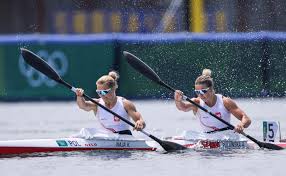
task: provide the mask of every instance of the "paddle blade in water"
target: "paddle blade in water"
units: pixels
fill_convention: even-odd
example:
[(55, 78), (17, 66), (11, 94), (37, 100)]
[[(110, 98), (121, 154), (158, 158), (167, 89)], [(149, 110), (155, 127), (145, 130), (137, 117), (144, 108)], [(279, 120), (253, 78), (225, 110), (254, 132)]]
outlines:
[(48, 77), (58, 82), (61, 80), (60, 76), (49, 66), (47, 62), (40, 58), (39, 56), (32, 52), (26, 49), (22, 48), (21, 49), (21, 54), (26, 62), (35, 69), (39, 71)]
[(280, 150), (284, 149), (284, 148), (274, 144), (268, 143), (266, 143), (260, 142), (259, 146), (262, 148), (264, 148), (272, 150)]
[(243, 135), (257, 144), (260, 148), (264, 148), (272, 150), (280, 150), (285, 149), (277, 145), (270, 143), (263, 142), (259, 141), (256, 139), (244, 133), (241, 134)]
[[(167, 152), (179, 150), (183, 150), (188, 149), (184, 146), (180, 145), (180, 144), (168, 141), (164, 141), (150, 134), (147, 134), (148, 136), (160, 144), (164, 150), (168, 151)], [(146, 134), (145, 132), (144, 134)]]
[(165, 150), (169, 152), (175, 151), (178, 150), (183, 150), (187, 149), (186, 147), (176, 143), (168, 141), (161, 141), (160, 144), (164, 149)]
[(128, 63), (136, 70), (148, 78), (158, 83), (160, 83), (162, 82), (159, 76), (147, 65), (137, 57), (134, 55), (126, 51), (123, 51), (123, 55), (124, 55)]

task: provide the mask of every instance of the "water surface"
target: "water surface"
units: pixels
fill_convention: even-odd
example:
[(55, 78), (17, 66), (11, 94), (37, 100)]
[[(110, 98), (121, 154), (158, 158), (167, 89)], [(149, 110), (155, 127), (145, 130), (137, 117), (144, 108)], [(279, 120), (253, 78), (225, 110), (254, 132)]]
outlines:
[[(0, 164), (1, 175), (18, 176), (32, 176), (47, 175), (51, 176), (68, 175), (77, 175), (81, 176), (90, 175), (98, 175), (102, 176), (113, 175), (123, 175), (127, 176), (140, 175), (144, 176), (173, 175), (230, 175), (234, 176), (271, 175), (279, 176), (285, 175), (283, 167), (286, 162), (286, 151), (252, 150), (239, 150), (237, 151), (189, 151), (181, 153), (172, 153), (164, 154), (160, 152), (120, 151), (97, 151), (53, 153), (29, 156), (13, 157), (0, 157)], [(77, 108), (75, 102), (26, 102), (24, 103), (0, 103), (0, 140), (53, 138), (66, 137), (78, 132), (82, 127), (96, 127), (93, 113), (85, 112)], [(157, 137), (177, 135), (186, 130), (193, 130), (197, 131), (201, 128), (191, 112), (180, 112), (176, 109), (173, 101), (135, 101), (137, 108), (142, 114), (147, 124), (146, 130)], [(252, 126), (244, 132), (262, 141), (262, 120), (276, 120), (280, 121), (281, 125), (282, 136), (286, 137), (286, 121), (285, 119), (286, 99), (236, 99), (238, 105), (245, 110), (252, 119)], [(140, 133), (134, 131), (134, 135), (138, 137), (147, 137)], [(235, 125), (238, 121), (233, 118), (231, 123)]]

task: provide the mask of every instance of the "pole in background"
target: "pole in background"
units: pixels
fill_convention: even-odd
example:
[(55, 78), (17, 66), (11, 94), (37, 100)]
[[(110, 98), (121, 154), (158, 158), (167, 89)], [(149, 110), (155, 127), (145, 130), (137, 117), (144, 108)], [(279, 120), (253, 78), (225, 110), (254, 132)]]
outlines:
[(189, 31), (194, 32), (205, 32), (205, 19), (206, 21), (204, 10), (204, 0), (189, 0), (189, 7), (190, 11), (189, 14), (191, 14), (189, 20), (190, 27)]

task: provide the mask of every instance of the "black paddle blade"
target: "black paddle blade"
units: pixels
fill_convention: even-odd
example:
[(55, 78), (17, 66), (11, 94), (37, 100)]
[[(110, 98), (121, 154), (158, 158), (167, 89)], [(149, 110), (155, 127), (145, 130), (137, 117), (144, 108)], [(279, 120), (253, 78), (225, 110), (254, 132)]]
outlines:
[(283, 150), (284, 148), (280, 146), (270, 143), (265, 143), (261, 142), (257, 145), (259, 145), (259, 147), (268, 149), (273, 150)]
[(61, 78), (60, 77), (55, 71), (54, 69), (49, 66), (47, 62), (34, 53), (24, 48), (21, 48), (21, 54), (26, 62), (35, 69), (39, 71), (51, 79), (56, 81), (59, 82), (60, 82)]
[(167, 141), (161, 141), (160, 144), (163, 148), (165, 150), (168, 152), (170, 152), (180, 150), (184, 150), (188, 148), (186, 147), (181, 145), (173, 142)]
[(181, 145), (173, 142), (167, 141), (165, 141), (161, 140), (154, 136), (149, 134), (148, 136), (157, 142), (162, 146), (162, 148), (168, 152), (170, 152), (178, 150), (184, 150), (188, 148), (186, 147)]
[(249, 139), (256, 143), (260, 148), (264, 148), (274, 150), (280, 150), (284, 149), (284, 148), (274, 144), (270, 143), (263, 142), (259, 141), (256, 139), (250, 136), (245, 134), (246, 133), (241, 133)]
[(126, 51), (123, 51), (123, 55), (124, 55), (127, 61), (131, 66), (132, 67), (139, 72), (148, 78), (160, 84), (162, 82), (159, 76), (154, 72), (152, 68), (151, 68), (142, 61), (139, 58), (132, 54)]

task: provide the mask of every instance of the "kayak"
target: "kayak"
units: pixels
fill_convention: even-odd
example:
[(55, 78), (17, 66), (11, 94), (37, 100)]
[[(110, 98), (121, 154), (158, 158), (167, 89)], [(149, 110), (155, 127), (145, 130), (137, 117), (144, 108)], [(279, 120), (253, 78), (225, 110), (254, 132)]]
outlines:
[[(179, 137), (168, 137), (170, 138), (165, 138), (168, 139), (170, 141), (175, 142), (184, 146), (191, 149), (202, 149), (206, 150), (211, 149), (227, 150), (240, 149), (259, 149), (259, 146), (255, 143), (253, 141), (245, 140), (212, 140), (208, 139), (194, 140), (187, 140), (183, 138)], [(279, 146), (283, 148), (286, 148), (286, 141), (284, 142), (280, 141), (282, 142), (271, 142), (274, 144)]]
[(112, 139), (104, 138), (87, 139), (77, 138), (60, 138), (58, 139), (36, 139), (16, 140), (0, 141), (0, 155), (9, 154), (37, 153), (40, 152), (59, 152), (75, 151), (98, 150), (132, 150), (153, 151), (157, 149), (151, 145), (155, 143), (152, 141), (147, 141), (143, 139), (136, 139), (132, 138), (122, 139), (118, 139), (110, 138)]
[[(157, 151), (160, 147), (155, 141), (142, 139), (137, 139), (131, 136), (132, 137), (121, 138), (117, 139), (113, 138), (96, 138), (92, 139), (74, 138), (43, 139), (36, 139), (16, 140), (0, 141), (0, 155), (18, 154), (48, 152), (63, 152), (80, 151), (103, 150), (110, 150), (149, 151)], [(181, 138), (173, 137), (166, 140), (180, 144), (191, 149), (219, 149), (223, 150), (242, 149), (255, 149), (259, 147), (256, 144), (250, 141), (242, 141), (220, 140), (188, 140)], [(276, 142), (275, 144), (280, 146), (286, 149), (286, 142)]]

